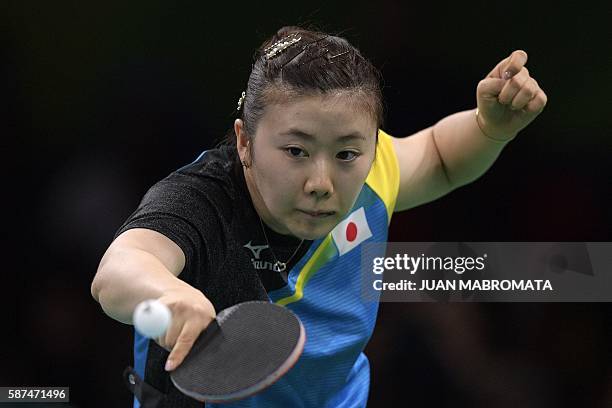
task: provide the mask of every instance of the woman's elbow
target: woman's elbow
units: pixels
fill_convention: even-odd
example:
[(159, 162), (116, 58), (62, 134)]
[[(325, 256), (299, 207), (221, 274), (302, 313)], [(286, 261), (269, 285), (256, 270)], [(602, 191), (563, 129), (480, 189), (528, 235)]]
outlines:
[(93, 298), (99, 303), (100, 303), (100, 292), (102, 287), (101, 280), (101, 268), (98, 268), (91, 285), (90, 291)]
[(101, 303), (100, 299), (101, 297), (101, 292), (104, 286), (105, 276), (107, 273), (106, 268), (108, 261), (108, 250), (101, 260), (97, 270), (90, 287), (91, 294), (94, 299), (99, 303)]

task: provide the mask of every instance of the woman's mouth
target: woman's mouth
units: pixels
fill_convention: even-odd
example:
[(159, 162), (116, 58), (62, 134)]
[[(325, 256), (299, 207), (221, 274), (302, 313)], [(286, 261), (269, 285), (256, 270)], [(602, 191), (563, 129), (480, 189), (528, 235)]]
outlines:
[(301, 210), (297, 210), (313, 218), (324, 218), (332, 215), (336, 212), (332, 211), (313, 211)]

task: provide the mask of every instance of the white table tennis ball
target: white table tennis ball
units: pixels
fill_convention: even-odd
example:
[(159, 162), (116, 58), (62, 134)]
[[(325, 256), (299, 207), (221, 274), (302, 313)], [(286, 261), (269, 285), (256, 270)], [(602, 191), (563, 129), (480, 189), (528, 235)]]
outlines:
[(137, 331), (144, 336), (150, 338), (154, 338), (163, 335), (170, 325), (171, 319), (171, 313), (168, 307), (157, 300), (146, 300), (137, 305), (133, 314), (133, 324)]

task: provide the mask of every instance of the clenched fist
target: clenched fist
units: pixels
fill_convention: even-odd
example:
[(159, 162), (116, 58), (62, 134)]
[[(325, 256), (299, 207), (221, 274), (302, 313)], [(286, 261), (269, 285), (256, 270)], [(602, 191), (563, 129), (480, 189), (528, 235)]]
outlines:
[(531, 77), (525, 65), (528, 57), (526, 51), (516, 50), (508, 57), (498, 63), (495, 67), (478, 85), (477, 89), (478, 123), (484, 133), (490, 138), (504, 141), (511, 139), (537, 117), (543, 110), (547, 102), (547, 97), (535, 79)]

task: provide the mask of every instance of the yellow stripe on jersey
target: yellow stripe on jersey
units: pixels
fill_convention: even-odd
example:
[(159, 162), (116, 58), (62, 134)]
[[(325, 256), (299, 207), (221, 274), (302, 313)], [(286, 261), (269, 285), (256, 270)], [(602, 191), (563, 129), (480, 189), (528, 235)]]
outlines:
[(337, 253), (336, 249), (332, 243), (332, 237), (330, 233), (327, 236), (315, 251), (311, 257), (304, 266), (300, 272), (297, 280), (294, 294), (288, 297), (283, 298), (275, 302), (280, 305), (285, 306), (290, 303), (299, 301), (303, 296), (303, 291), (304, 287), (308, 281), (320, 267), (324, 264)]
[(391, 136), (379, 129), (376, 156), (365, 183), (380, 197), (386, 206), (388, 218), (388, 223), (390, 223), (399, 191), (399, 165), (392, 141)]

